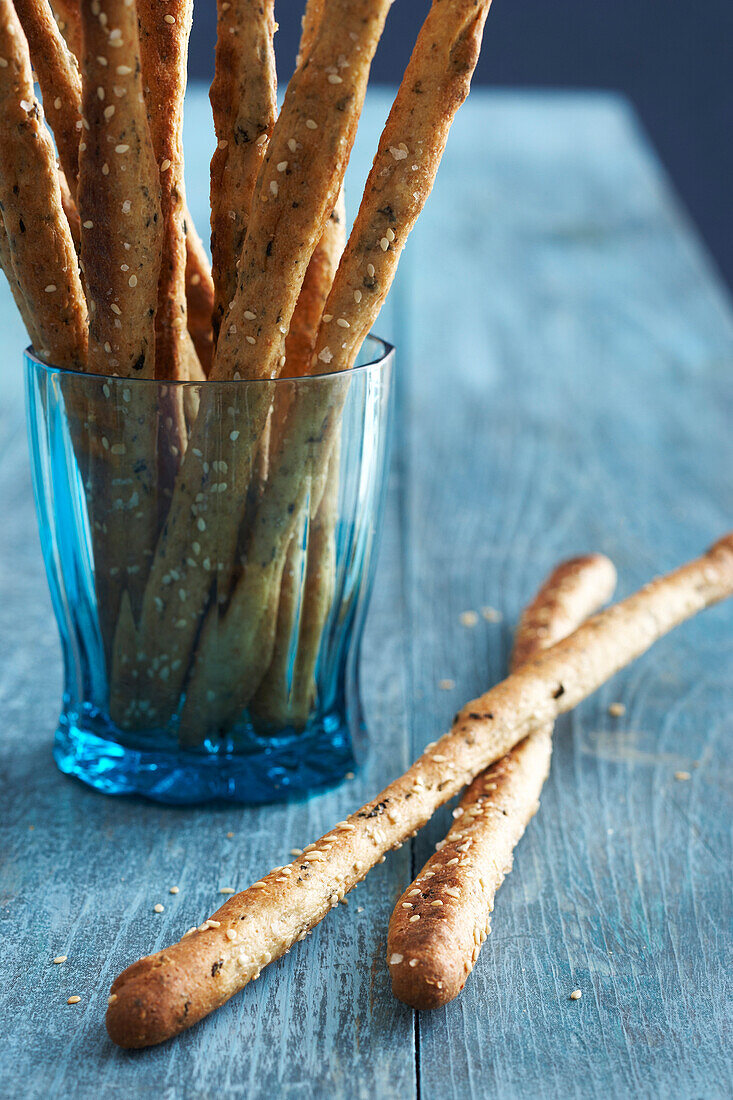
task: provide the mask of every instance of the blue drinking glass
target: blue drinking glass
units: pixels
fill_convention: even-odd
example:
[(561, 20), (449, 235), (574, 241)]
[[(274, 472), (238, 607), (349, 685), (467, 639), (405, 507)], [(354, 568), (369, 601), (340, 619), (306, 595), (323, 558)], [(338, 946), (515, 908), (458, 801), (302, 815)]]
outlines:
[(216, 799), (253, 804), (283, 799), (335, 784), (359, 763), (365, 744), (358, 680), (359, 645), (373, 577), (386, 481), (394, 352), (384, 341), (368, 336), (354, 369), (342, 374), (270, 381), (175, 383), (85, 375), (50, 367), (26, 352), (25, 373), (31, 466), (42, 548), (64, 659), (64, 693), (53, 753), (59, 769), (106, 793), (140, 795), (180, 805)]

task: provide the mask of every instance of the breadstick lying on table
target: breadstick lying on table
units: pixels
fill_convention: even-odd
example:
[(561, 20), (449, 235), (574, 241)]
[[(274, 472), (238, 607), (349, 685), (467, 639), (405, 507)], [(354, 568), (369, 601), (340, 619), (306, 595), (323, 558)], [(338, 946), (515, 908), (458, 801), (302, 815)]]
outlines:
[(699, 558), (654, 582), (597, 616), (460, 711), (450, 732), (429, 747), (405, 774), (319, 840), (288, 866), (275, 869), (247, 890), (229, 899), (211, 918), (170, 947), (130, 965), (113, 983), (106, 1018), (108, 1035), (122, 1047), (135, 1048), (162, 1042), (193, 1024), (225, 1002), (311, 930), (389, 849), (399, 846), (478, 773), (510, 751), (519, 741), (573, 707), (675, 626), (705, 608), (733, 594), (733, 533), (729, 533)]
[(27, 39), (32, 62), (42, 94), (46, 117), (55, 137), (61, 166), (66, 177), (72, 196), (75, 196), (78, 171), (78, 152), (81, 124), (79, 109), (81, 101), (81, 80), (76, 59), (65, 42), (47, 0), (15, 0), (15, 8)]
[(87, 334), (87, 312), (79, 274), (77, 258), (67, 221), (62, 208), (55, 154), (50, 136), (44, 124), (42, 109), (35, 96), (29, 53), (23, 32), (10, 0), (0, 0), (0, 120), (0, 203), (7, 242), (6, 254), (12, 260), (13, 276), (27, 305), (27, 315), (32, 318), (31, 333), (36, 354), (57, 366), (83, 370), (86, 360)]
[[(539, 804), (540, 790), (549, 771), (552, 748), (552, 724), (539, 728), (474, 779), (453, 814), (457, 819), (439, 848), (397, 902), (390, 920), (387, 953), (393, 991), (399, 999), (419, 1010), (447, 1004), (462, 991), (488, 933), (495, 894), (512, 865), (512, 853)], [(554, 570), (519, 620), (511, 666), (516, 669), (568, 634), (612, 596), (617, 576), (611, 561), (600, 554), (566, 561)]]
[(236, 3), (218, 0), (215, 75), (210, 90), (217, 144), (211, 163), (211, 244), (215, 289), (214, 322), (216, 333), (236, 291), (237, 265), (246, 234), (256, 182), (275, 120), (277, 86), (273, 40), (275, 31), (274, 0), (240, 0)]

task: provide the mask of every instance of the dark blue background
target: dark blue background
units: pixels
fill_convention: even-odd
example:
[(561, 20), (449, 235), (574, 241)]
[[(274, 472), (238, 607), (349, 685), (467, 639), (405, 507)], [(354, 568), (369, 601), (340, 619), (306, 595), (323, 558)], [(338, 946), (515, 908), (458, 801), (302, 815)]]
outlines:
[[(622, 90), (634, 103), (680, 193), (729, 283), (733, 286), (733, 215), (730, 198), (733, 181), (733, 74), (733, 0), (493, 0), (476, 81), (492, 85), (607, 88)], [(373, 81), (397, 84), (430, 0), (395, 0), (372, 71)], [(214, 0), (197, 0), (189, 69), (192, 78), (211, 80), (216, 18)], [(294, 61), (304, 0), (280, 0), (275, 9), (281, 27), (276, 39), (280, 81), (286, 83)]]

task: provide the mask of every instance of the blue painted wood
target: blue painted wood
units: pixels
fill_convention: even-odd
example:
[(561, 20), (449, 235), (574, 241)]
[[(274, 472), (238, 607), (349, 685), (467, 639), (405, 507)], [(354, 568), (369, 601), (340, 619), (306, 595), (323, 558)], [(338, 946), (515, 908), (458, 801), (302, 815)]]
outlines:
[[(4, 949), (0, 954), (0, 1094), (40, 1097), (73, 1090), (81, 1096), (257, 1097), (314, 1095), (327, 1097), (728, 1096), (732, 1071), (724, 1040), (730, 1016), (726, 970), (731, 964), (731, 787), (725, 747), (732, 731), (731, 607), (719, 608), (679, 631), (559, 726), (552, 777), (496, 905), (494, 931), (461, 1000), (420, 1020), (391, 998), (384, 960), (386, 926), (392, 903), (446, 826), (445, 813), (381, 867), (309, 938), (209, 1021), (162, 1048), (134, 1055), (111, 1047), (101, 1026), (108, 983), (123, 965), (172, 939), (218, 904), (221, 885), (244, 886), (375, 791), (446, 725), (456, 705), (502, 675), (517, 611), (549, 567), (565, 554), (598, 548), (618, 564), (623, 593), (696, 552), (731, 523), (733, 496), (730, 369), (733, 352), (732, 312), (626, 106), (608, 96), (476, 94), (460, 113), (432, 200), (411, 241), (378, 331), (399, 344), (401, 400), (386, 527), (361, 670), (373, 749), (365, 772), (336, 792), (288, 808), (175, 810), (96, 796), (55, 772), (49, 751), (61, 684), (58, 649), (35, 533), (22, 419), (20, 376), (21, 327), (4, 286), (0, 304), (7, 363), (0, 377), (0, 707), (4, 719), (0, 789), (0, 902)], [(210, 123), (203, 89), (189, 94), (186, 137), (190, 204), (200, 228), (206, 225)], [(381, 92), (370, 99), (349, 173), (351, 214), (389, 102)], [(461, 627), (461, 610), (498, 607), (504, 620)], [(627, 704), (624, 718), (607, 715), (612, 699)], [(437, 690), (443, 677), (457, 681), (453, 692)]]

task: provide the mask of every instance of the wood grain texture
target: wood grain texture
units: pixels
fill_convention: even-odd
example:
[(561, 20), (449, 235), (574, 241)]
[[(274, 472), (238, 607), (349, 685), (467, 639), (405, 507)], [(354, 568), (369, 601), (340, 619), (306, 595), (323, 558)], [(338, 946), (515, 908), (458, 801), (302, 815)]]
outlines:
[[(419, 1020), (391, 997), (383, 947), (390, 907), (447, 827), (447, 809), (408, 847), (393, 855), (308, 939), (220, 1012), (174, 1042), (138, 1055), (113, 1049), (102, 1023), (109, 981), (126, 963), (164, 944), (209, 912), (221, 886), (243, 887), (377, 790), (447, 725), (457, 706), (503, 676), (518, 610), (550, 567), (567, 554), (600, 549), (618, 564), (621, 596), (699, 550), (729, 526), (733, 507), (730, 364), (733, 353), (733, 314), (624, 105), (609, 97), (472, 94), (456, 122), (433, 196), (411, 241), (377, 331), (398, 343), (399, 413), (386, 528), (361, 664), (372, 748), (364, 772), (335, 792), (286, 808), (173, 810), (95, 796), (55, 772), (49, 750), (61, 688), (58, 650), (32, 513), (19, 384), (22, 329), (5, 285), (0, 300), (9, 368), (0, 381), (0, 704), (4, 719), (0, 796), (0, 903), (6, 947), (0, 958), (1, 1078), (9, 1095), (44, 1097), (73, 1089), (79, 1096), (266, 1097), (500, 1098), (693, 1096), (716, 1100), (730, 1094), (729, 1028), (731, 784), (727, 753), (733, 726), (731, 607), (716, 608), (664, 641), (556, 729), (553, 770), (498, 901), (494, 929), (462, 999)], [(198, 221), (205, 219), (208, 135), (205, 90), (189, 93), (187, 128), (190, 202)], [(346, 192), (357, 199), (389, 104), (381, 93), (368, 102)], [(461, 626), (460, 612), (479, 611), (475, 628)], [(481, 618), (484, 605), (500, 610), (503, 622)], [(628, 708), (620, 719), (606, 713), (616, 699)]]

